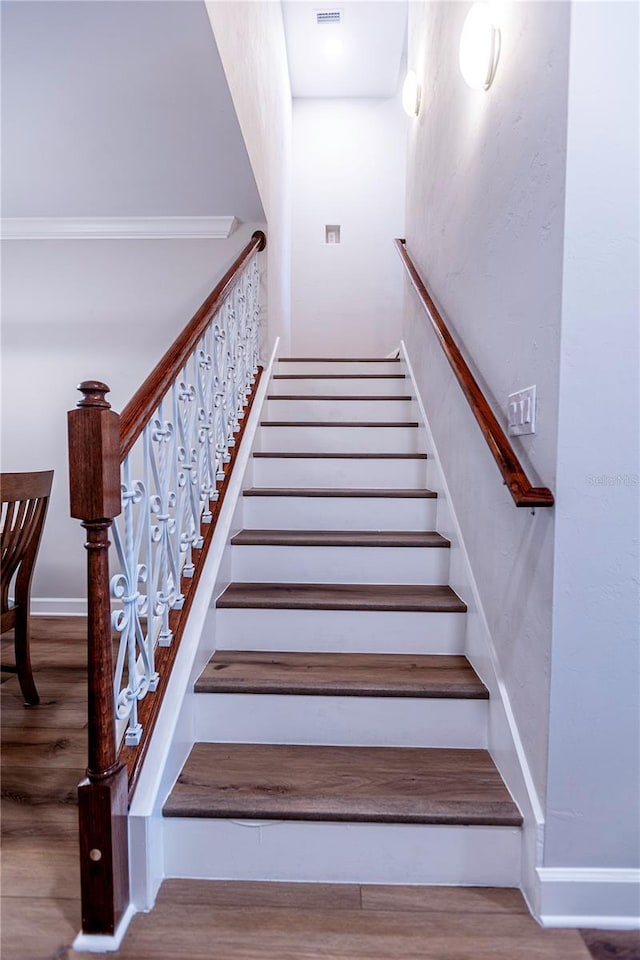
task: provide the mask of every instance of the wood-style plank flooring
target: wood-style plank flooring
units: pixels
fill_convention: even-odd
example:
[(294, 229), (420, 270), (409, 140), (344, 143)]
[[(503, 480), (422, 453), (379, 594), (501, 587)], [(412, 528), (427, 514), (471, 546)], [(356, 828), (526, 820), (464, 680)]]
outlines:
[[(529, 915), (519, 892), (510, 890), (243, 883), (184, 881), (167, 881), (163, 886), (154, 912), (135, 917), (118, 956), (125, 960), (340, 960), (590, 960), (640, 960), (638, 934), (594, 931), (541, 930)], [(16, 677), (2, 673), (2, 899), (1, 960), (89, 960), (96, 955), (75, 953), (70, 947), (80, 925), (79, 878), (77, 855), (75, 788), (84, 771), (86, 740), (84, 672), (84, 622), (78, 619), (34, 618), (33, 662), (42, 705), (26, 710), (21, 704)], [(13, 643), (5, 638), (2, 643), (3, 662), (11, 662)]]

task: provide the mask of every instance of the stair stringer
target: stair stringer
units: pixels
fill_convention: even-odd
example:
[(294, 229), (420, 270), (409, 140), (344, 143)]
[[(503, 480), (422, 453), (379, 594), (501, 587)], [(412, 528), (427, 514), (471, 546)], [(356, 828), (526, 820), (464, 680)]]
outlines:
[(213, 600), (230, 582), (230, 538), (241, 528), (242, 493), (251, 483), (252, 454), (259, 436), (258, 430), (269, 383), (280, 343), (279, 338), (275, 342), (269, 362), (265, 367), (251, 409), (241, 444), (181, 642), (129, 812), (129, 850), (131, 903), (137, 912), (151, 910), (164, 877), (162, 804), (195, 742), (194, 683), (215, 649)]
[(421, 447), (428, 451), (428, 486), (437, 492), (437, 530), (451, 541), (449, 584), (467, 604), (465, 654), (490, 692), (488, 720), (488, 750), (523, 816), (521, 835), (521, 889), (534, 916), (540, 918), (539, 885), (536, 872), (542, 861), (544, 822), (543, 808), (535, 788), (506, 687), (503, 681), (498, 657), (455, 509), (405, 343), (401, 340), (400, 355), (406, 375), (410, 380), (422, 437)]

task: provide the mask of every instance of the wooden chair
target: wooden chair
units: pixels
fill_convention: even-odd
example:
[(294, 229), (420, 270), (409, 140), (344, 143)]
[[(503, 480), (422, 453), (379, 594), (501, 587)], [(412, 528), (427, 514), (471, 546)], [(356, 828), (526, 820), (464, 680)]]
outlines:
[[(44, 525), (53, 478), (53, 471), (26, 473), (4, 473), (0, 475), (1, 612), (0, 631), (14, 629), (15, 655), (16, 667), (5, 666), (1, 668), (17, 673), (25, 704), (34, 705), (39, 704), (39, 697), (33, 678), (29, 652), (30, 632), (30, 595), (32, 575)], [(9, 589), (15, 575), (15, 597), (13, 603), (9, 599)]]

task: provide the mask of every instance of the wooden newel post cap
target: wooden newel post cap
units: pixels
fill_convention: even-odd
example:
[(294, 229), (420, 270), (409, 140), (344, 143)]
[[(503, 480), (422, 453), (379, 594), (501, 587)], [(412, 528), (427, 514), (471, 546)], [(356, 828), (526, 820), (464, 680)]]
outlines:
[(68, 412), (69, 477), (70, 481), (70, 513), (72, 517), (85, 521), (109, 520), (121, 513), (120, 466), (120, 417), (111, 408), (104, 395), (109, 392), (109, 386), (99, 381), (83, 381), (78, 388), (83, 395), (76, 408)]
[(106, 393), (111, 392), (108, 385), (99, 381), (84, 381), (76, 387), (83, 395), (82, 399), (77, 402), (77, 407), (95, 407), (111, 409), (109, 402), (105, 398)]

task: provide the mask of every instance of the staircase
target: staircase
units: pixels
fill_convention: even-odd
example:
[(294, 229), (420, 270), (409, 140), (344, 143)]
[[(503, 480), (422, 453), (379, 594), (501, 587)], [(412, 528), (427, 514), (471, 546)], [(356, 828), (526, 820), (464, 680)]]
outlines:
[(163, 807), (164, 863), (166, 876), (380, 883), (431, 883), (518, 886), (520, 876), (520, 815), (487, 751), (488, 692), (464, 655), (466, 606), (449, 585), (449, 542), (437, 532), (437, 497), (426, 488), (427, 456), (410, 383), (399, 360), (280, 360), (270, 383), (242, 507), (242, 527), (229, 542), (231, 581), (215, 602), (216, 651), (195, 685), (194, 712), (195, 745)]

